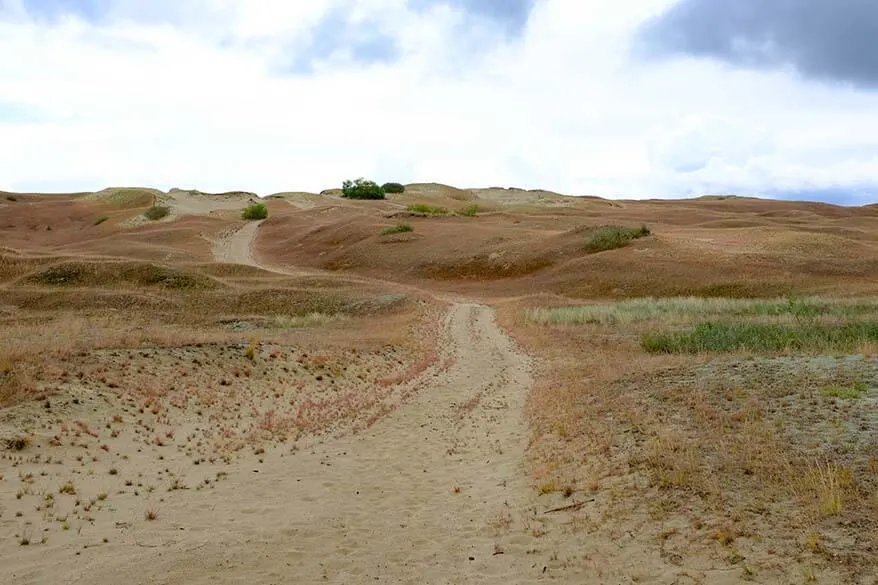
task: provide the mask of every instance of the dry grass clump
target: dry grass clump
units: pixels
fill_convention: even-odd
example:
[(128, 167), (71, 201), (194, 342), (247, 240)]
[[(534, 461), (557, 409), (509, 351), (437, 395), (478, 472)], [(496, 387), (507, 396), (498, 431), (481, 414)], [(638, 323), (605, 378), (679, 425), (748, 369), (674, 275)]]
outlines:
[[(876, 462), (875, 420), (860, 405), (878, 390), (878, 362), (864, 355), (843, 357), (813, 355), (820, 347), (865, 349), (856, 335), (846, 338), (839, 332), (841, 315), (867, 316), (876, 304), (870, 299), (830, 303), (816, 317), (804, 316), (788, 300), (760, 301), (677, 299), (667, 302), (653, 299), (588, 307), (518, 310), (512, 304), (500, 314), (528, 349), (543, 358), (546, 364), (528, 401), (527, 414), (533, 429), (529, 458), (535, 485), (541, 494), (560, 484), (594, 486), (595, 509), (606, 511), (590, 530), (658, 534), (664, 522), (690, 522), (680, 556), (696, 555), (711, 546), (738, 547), (745, 541), (751, 555), (776, 554), (802, 560), (802, 550), (831, 560), (836, 569), (855, 574), (868, 564), (869, 550), (878, 540), (863, 528), (878, 523)], [(712, 361), (691, 353), (649, 353), (638, 343), (645, 329), (656, 323), (690, 322), (716, 311), (740, 319), (736, 314), (770, 314), (750, 319), (786, 319), (788, 323), (752, 323), (761, 326), (784, 326), (799, 332), (810, 329), (819, 341), (807, 346), (807, 357), (741, 358), (735, 355), (741, 345), (728, 345), (732, 354)], [(824, 535), (813, 551), (799, 544), (802, 526)], [(765, 343), (747, 348), (755, 354), (780, 345)], [(853, 322), (853, 331), (872, 331)], [(825, 525), (826, 518), (837, 518), (839, 523)], [(820, 305), (823, 300), (811, 299), (808, 306)]]
[(288, 329), (323, 327), (345, 320), (349, 317), (343, 314), (330, 314), (318, 312), (314, 312), (303, 315), (277, 315), (274, 319), (274, 325), (279, 328)]

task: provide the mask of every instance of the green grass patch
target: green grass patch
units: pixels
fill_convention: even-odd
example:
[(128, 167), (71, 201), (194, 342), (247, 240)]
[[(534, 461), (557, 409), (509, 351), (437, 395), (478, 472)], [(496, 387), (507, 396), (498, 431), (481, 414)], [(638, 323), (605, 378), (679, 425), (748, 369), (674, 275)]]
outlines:
[(652, 233), (646, 225), (637, 228), (609, 225), (599, 227), (592, 231), (585, 244), (585, 248), (588, 252), (594, 253), (624, 247), (634, 240), (648, 236)]
[(475, 217), (480, 210), (478, 205), (474, 204), (459, 209), (454, 212), (458, 215), (469, 217)]
[(242, 212), (242, 219), (247, 220), (262, 220), (267, 218), (268, 214), (267, 207), (261, 203), (256, 203), (245, 208)]
[(162, 219), (166, 217), (170, 214), (170, 208), (166, 206), (162, 206), (156, 205), (146, 210), (143, 215), (149, 220), (154, 221)]
[(576, 325), (583, 324), (596, 324), (611, 325), (647, 321), (699, 320), (727, 317), (792, 317), (797, 321), (809, 322), (824, 317), (848, 319), (878, 313), (878, 300), (850, 299), (829, 299), (817, 297), (761, 299), (682, 297), (656, 298), (649, 297), (632, 299), (611, 303), (559, 308), (540, 308), (526, 311), (527, 320), (540, 324)]
[(686, 353), (746, 351), (763, 352), (818, 350), (829, 352), (847, 352), (863, 344), (878, 341), (878, 323), (855, 323), (838, 325), (812, 323), (808, 324), (788, 325), (757, 323), (723, 323), (710, 322), (697, 324), (692, 330), (644, 335), (642, 339), (642, 348), (651, 353)]
[(439, 207), (433, 206), (426, 204), (413, 204), (408, 206), (408, 211), (414, 213), (424, 213), (428, 214), (441, 215), (448, 214), (449, 210), (444, 207)]
[(850, 386), (830, 385), (821, 389), (821, 394), (825, 397), (830, 397), (842, 399), (858, 399), (864, 396), (868, 392), (868, 387), (863, 382), (858, 382)]
[(381, 235), (387, 235), (403, 233), (412, 232), (413, 228), (410, 224), (401, 223), (394, 226), (388, 227), (382, 230)]
[(97, 226), (107, 221), (110, 218), (107, 216), (103, 216), (96, 219), (93, 225)]

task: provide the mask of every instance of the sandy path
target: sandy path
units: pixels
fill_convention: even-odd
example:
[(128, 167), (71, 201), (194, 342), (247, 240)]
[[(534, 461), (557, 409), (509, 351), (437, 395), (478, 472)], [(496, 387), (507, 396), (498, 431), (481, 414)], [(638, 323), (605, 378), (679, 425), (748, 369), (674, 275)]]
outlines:
[(238, 469), (206, 501), (193, 494), (161, 511), (163, 523), (135, 523), (114, 552), (106, 551), (71, 576), (70, 583), (376, 583), (508, 583), (539, 575), (536, 558), (526, 554), (534, 539), (519, 527), (528, 493), (522, 468), (526, 437), (521, 412), (531, 382), (530, 361), (497, 326), (491, 310), (480, 305), (454, 305), (445, 320), (444, 354), (456, 361), (447, 371), (430, 370), (418, 383), (418, 392), (411, 401), (363, 433), (329, 441), (293, 455), (268, 455), (258, 474), (247, 468)]
[(245, 224), (240, 228), (214, 241), (212, 247), (215, 261), (221, 263), (240, 264), (254, 266), (258, 266), (254, 258), (252, 249), (261, 221), (253, 221)]

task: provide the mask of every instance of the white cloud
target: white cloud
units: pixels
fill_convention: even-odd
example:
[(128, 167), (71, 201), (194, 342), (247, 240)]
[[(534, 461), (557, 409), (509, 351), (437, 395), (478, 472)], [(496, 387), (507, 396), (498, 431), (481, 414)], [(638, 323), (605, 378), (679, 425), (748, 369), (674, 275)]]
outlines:
[[(155, 3), (146, 16), (133, 0), (118, 3), (114, 13), (95, 24), (81, 19), (23, 20), (9, 17), (8, 1), (6, 22), (0, 15), (0, 54), (17, 56), (0, 62), (0, 179), (6, 186), (63, 185), (98, 188), (111, 184), (197, 187), (204, 190), (248, 189), (263, 193), (294, 189), (321, 190), (362, 174), (380, 181), (441, 181), (463, 186), (509, 185), (612, 196), (680, 196), (705, 192), (771, 192), (876, 185), (878, 118), (873, 94), (803, 82), (790, 73), (740, 71), (706, 61), (639, 62), (630, 58), (629, 43), (638, 24), (668, 4), (669, 0), (545, 0), (537, 4), (523, 37), (506, 40), (482, 20), (463, 26), (461, 13), (441, 6), (422, 13), (407, 9), (404, 0), (320, 0), (280, 3), (267, 0), (185, 0)], [(329, 11), (347, 7), (353, 20), (378, 22), (382, 31), (390, 31), (401, 58), (390, 63), (363, 65), (346, 58), (343, 46), (306, 76), (280, 73)], [(19, 120), (3, 116), (4, 102), (40, 114)]]

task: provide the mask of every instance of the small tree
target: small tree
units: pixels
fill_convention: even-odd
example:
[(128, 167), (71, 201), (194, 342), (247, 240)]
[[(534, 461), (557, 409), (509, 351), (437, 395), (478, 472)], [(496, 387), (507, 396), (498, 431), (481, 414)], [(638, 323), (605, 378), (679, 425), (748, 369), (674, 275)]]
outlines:
[(354, 181), (347, 180), (343, 182), (343, 197), (351, 199), (366, 199), (370, 200), (385, 199), (385, 192), (382, 187), (373, 182), (360, 177)]
[(264, 204), (258, 203), (253, 203), (242, 211), (242, 218), (246, 220), (261, 220), (267, 218), (268, 214), (267, 208)]
[(400, 194), (405, 192), (405, 186), (399, 183), (392, 182), (388, 182), (381, 186), (385, 193)]

